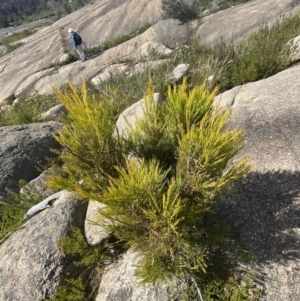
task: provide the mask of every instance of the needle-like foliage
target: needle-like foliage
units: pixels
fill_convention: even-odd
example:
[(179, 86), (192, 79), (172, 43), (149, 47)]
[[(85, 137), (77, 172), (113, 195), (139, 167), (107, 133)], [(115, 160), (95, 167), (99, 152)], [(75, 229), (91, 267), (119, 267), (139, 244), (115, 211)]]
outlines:
[(205, 219), (217, 201), (232, 185), (237, 180), (246, 175), (250, 168), (247, 157), (236, 161), (236, 156), (242, 148), (244, 136), (242, 132), (226, 126), (231, 110), (221, 111), (213, 102), (216, 91), (209, 93), (204, 84), (189, 90), (186, 78), (182, 85), (169, 88), (164, 103), (153, 102), (153, 89), (150, 82), (144, 104), (143, 117), (137, 120), (134, 126), (130, 127), (125, 135), (119, 136), (115, 128), (117, 111), (113, 100), (104, 98), (100, 100), (90, 96), (84, 81), (80, 91), (70, 83), (71, 93), (64, 93), (54, 90), (69, 112), (65, 126), (55, 138), (66, 148), (61, 155), (63, 163), (63, 173), (52, 181), (55, 185), (76, 190), (80, 195), (98, 200), (105, 204), (99, 212), (98, 222), (119, 239), (141, 255), (141, 259), (136, 269), (136, 275), (140, 277), (143, 283), (169, 280), (188, 279), (205, 272), (208, 253), (210, 243), (215, 243), (216, 235), (210, 235), (213, 231), (205, 228)]
[(207, 246), (216, 237), (209, 237), (209, 231), (203, 227), (206, 214), (212, 211), (216, 202), (232, 185), (237, 180), (244, 176), (250, 169), (247, 157), (235, 161), (236, 154), (242, 149), (244, 136), (241, 131), (225, 128), (230, 114), (230, 110), (220, 111), (218, 105), (213, 104), (216, 91), (208, 92), (204, 84), (189, 91), (186, 78), (182, 85), (169, 88), (165, 103), (153, 102), (151, 83), (146, 100), (143, 118), (135, 123), (129, 130), (122, 142), (126, 147), (126, 152), (130, 151), (139, 159), (127, 161), (127, 166), (117, 167), (118, 177), (111, 177), (107, 190), (102, 194), (102, 201), (106, 206), (100, 213), (100, 221), (121, 240), (127, 242), (128, 246), (141, 253), (142, 259), (137, 268), (136, 273), (144, 282), (152, 282), (190, 275), (197, 271), (205, 271)]
[(116, 120), (118, 113), (117, 108), (113, 100), (104, 97), (100, 98), (90, 94), (85, 81), (83, 80), (81, 90), (69, 82), (70, 92), (65, 92), (54, 89), (55, 93), (66, 107), (68, 114), (64, 121), (64, 126), (55, 137), (58, 142), (64, 147), (64, 151), (61, 153), (60, 157), (64, 164), (62, 172), (52, 179), (50, 185), (59, 188), (63, 188), (77, 191), (82, 197), (97, 197), (103, 186), (107, 185), (107, 175), (111, 175), (116, 174), (114, 167), (116, 165), (122, 165), (123, 157), (118, 142), (113, 135)]

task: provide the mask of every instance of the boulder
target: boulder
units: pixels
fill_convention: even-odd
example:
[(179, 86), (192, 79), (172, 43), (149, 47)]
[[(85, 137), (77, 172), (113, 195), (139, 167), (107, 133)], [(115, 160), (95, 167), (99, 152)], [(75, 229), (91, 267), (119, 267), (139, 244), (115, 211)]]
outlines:
[(129, 250), (115, 263), (107, 267), (103, 276), (102, 277), (101, 282), (96, 301), (141, 301), (139, 300), (148, 301), (163, 301), (170, 300), (170, 294), (167, 285), (162, 285), (157, 288), (151, 285), (141, 286), (138, 281), (138, 279), (134, 276), (135, 266), (139, 261), (139, 255)]
[(23, 194), (27, 192), (38, 192), (41, 197), (46, 198), (51, 195), (57, 191), (52, 188), (48, 187), (47, 183), (49, 179), (53, 174), (53, 170), (51, 168), (44, 171), (36, 178), (32, 180), (22, 188), (21, 187), (20, 193)]
[(172, 77), (171, 79), (176, 83), (181, 81), (186, 74), (188, 70), (189, 66), (188, 64), (179, 64), (179, 65), (175, 67), (172, 73)]
[(168, 48), (163, 44), (162, 43), (154, 42), (149, 41), (141, 45), (140, 49), (140, 53), (141, 57), (153, 57), (157, 56), (158, 58), (162, 55), (167, 55), (173, 52), (172, 51), (172, 50)]
[(67, 113), (67, 111), (64, 105), (60, 104), (51, 108), (46, 112), (42, 113), (40, 116), (40, 120), (45, 121), (60, 121), (60, 117), (65, 114)]
[(103, 240), (108, 237), (109, 233), (108, 233), (99, 225), (96, 222), (99, 215), (99, 209), (103, 208), (105, 205), (97, 201), (91, 200), (90, 200), (88, 204), (86, 217), (84, 225), (85, 236), (87, 241), (89, 245), (94, 246), (98, 244)]
[(95, 85), (97, 85), (104, 81), (111, 79), (114, 76), (120, 75), (125, 73), (127, 71), (128, 67), (126, 64), (114, 64), (105, 68), (96, 76), (91, 79), (91, 83)]
[(69, 54), (70, 53), (67, 53), (63, 54), (60, 58), (60, 64), (65, 65), (63, 64), (68, 64), (74, 60), (74, 59), (73, 55)]
[[(145, 108), (145, 102), (146, 100), (144, 98), (139, 101), (135, 103), (128, 108), (123, 112), (122, 112), (117, 121), (116, 124), (117, 129), (120, 136), (125, 135), (130, 128), (134, 128), (137, 121), (143, 117)], [(153, 101), (159, 103), (163, 101), (162, 97), (160, 93), (154, 93), (153, 97)]]
[(295, 38), (288, 42), (287, 47), (289, 47), (290, 51), (291, 51), (290, 58), (292, 63), (294, 63), (300, 60), (300, 36), (295, 37)]
[(67, 236), (71, 226), (80, 227), (81, 229), (84, 222), (87, 204), (86, 202), (76, 200), (73, 195), (66, 193), (61, 197), (66, 199), (59, 202), (52, 207), (41, 212), (34, 216), (23, 225), (4, 242), (0, 247), (0, 300), (29, 301), (41, 301), (45, 299), (54, 297), (55, 292), (62, 279), (65, 263), (65, 257), (59, 244), (59, 240), (63, 237)]
[(253, 257), (253, 261), (248, 264), (248, 268), (253, 269), (259, 282), (264, 284), (265, 294), (261, 300), (266, 301), (297, 301), (300, 295), (300, 259), (300, 129), (300, 109), (299, 102), (300, 84), (298, 80), (300, 66), (298, 65), (266, 79), (256, 82), (237, 87), (218, 96), (222, 106), (231, 107), (232, 111), (228, 126), (239, 128), (245, 132), (245, 146), (240, 156), (250, 155), (254, 169), (247, 177), (236, 184), (231, 194), (221, 200), (216, 210), (217, 217), (230, 225), (234, 248), (244, 250)]
[(49, 122), (47, 123), (39, 123), (17, 126), (9, 126), (0, 128), (0, 155), (1, 159), (0, 172), (0, 196), (5, 196), (5, 188), (8, 188), (14, 191), (18, 191), (19, 187), (19, 180), (23, 179), (28, 182), (37, 177), (39, 173), (36, 168), (40, 164), (45, 163), (47, 158), (54, 157), (54, 153), (49, 149), (54, 148), (59, 148), (59, 144), (54, 139), (53, 135), (61, 128), (62, 124), (57, 122)]

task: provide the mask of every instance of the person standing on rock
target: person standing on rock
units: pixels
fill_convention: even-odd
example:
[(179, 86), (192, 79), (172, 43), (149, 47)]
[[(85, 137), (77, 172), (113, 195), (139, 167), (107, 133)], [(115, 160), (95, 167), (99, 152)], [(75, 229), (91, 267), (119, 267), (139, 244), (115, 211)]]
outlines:
[(85, 61), (86, 58), (85, 55), (84, 51), (82, 47), (82, 39), (78, 33), (74, 30), (71, 28), (69, 28), (68, 32), (72, 34), (71, 35), (72, 41), (78, 53), (81, 60), (81, 61)]

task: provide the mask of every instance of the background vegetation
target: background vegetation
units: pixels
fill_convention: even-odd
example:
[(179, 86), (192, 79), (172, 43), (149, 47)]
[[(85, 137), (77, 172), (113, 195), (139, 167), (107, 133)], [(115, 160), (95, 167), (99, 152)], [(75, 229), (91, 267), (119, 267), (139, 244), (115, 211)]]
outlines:
[(11, 35), (4, 38), (0, 41), (0, 46), (3, 46), (7, 49), (1, 53), (0, 51), (0, 57), (5, 55), (11, 52), (17, 48), (23, 45), (22, 41), (19, 41), (33, 34), (38, 31), (41, 27), (46, 25), (48, 24), (46, 21), (45, 23), (38, 25), (38, 26), (23, 30), (23, 31), (18, 32), (14, 33)]
[(116, 46), (131, 39), (136, 36), (143, 33), (144, 32), (149, 28), (151, 27), (151, 24), (147, 23), (145, 25), (134, 31), (126, 35), (122, 35), (111, 40), (104, 41), (101, 45), (94, 47), (87, 47), (86, 52), (87, 57), (92, 57), (93, 55), (97, 55), (108, 49)]
[(0, 3), (0, 28), (19, 25), (28, 22), (49, 17), (54, 17), (55, 20), (57, 20), (63, 16), (72, 12), (91, 2), (91, 0), (71, 0), (73, 1), (65, 0), (5, 0)]
[(41, 113), (45, 112), (54, 106), (60, 103), (55, 95), (42, 95), (35, 93), (36, 94), (29, 95), (23, 94), (19, 96), (17, 101), (13, 104), (15, 98), (13, 94), (12, 97), (6, 99), (5, 104), (7, 105), (11, 105), (9, 108), (2, 111), (0, 111), (0, 127), (11, 125), (16, 125), (27, 124), (41, 121), (39, 117)]
[(15, 232), (17, 228), (23, 224), (24, 220), (24, 216), (28, 209), (42, 200), (42, 196), (38, 190), (33, 188), (34, 187), (29, 188), (24, 181), (20, 181), (20, 189), (23, 188), (21, 193), (17, 193), (10, 191), (8, 191), (10, 198), (9, 202), (0, 201), (0, 245), (14, 232)]
[[(72, 12), (92, 2), (92, 0), (71, 0), (73, 1), (65, 0), (7, 0), (0, 3), (0, 28), (11, 26), (15, 26), (23, 23), (45, 18), (51, 17), (55, 20), (57, 20), (63, 16)], [(203, 11), (209, 9), (211, 13), (221, 9), (225, 9), (231, 6), (241, 4), (250, 0), (218, 0), (220, 1), (212, 0), (195, 0), (192, 5), (187, 5), (184, 0), (163, 0), (162, 3), (166, 18), (177, 18), (185, 22), (199, 17)]]
[(173, 18), (181, 20), (183, 22), (187, 22), (199, 18), (202, 14), (211, 13), (228, 8), (232, 6), (247, 2), (250, 0), (229, 0), (231, 1), (223, 0), (216, 1), (212, 0), (194, 0), (191, 4), (187, 4), (185, 0), (162, 0), (162, 8), (164, 12), (164, 18)]

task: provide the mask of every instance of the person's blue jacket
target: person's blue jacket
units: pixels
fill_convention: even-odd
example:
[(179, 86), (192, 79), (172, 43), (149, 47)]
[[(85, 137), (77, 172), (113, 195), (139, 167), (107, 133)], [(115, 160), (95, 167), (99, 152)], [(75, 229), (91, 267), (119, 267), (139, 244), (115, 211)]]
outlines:
[(75, 47), (76, 47), (82, 43), (81, 39), (77, 33), (75, 32), (70, 33), (72, 34), (72, 40)]

